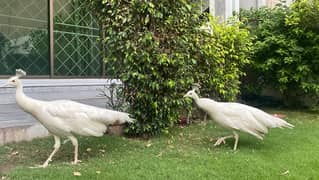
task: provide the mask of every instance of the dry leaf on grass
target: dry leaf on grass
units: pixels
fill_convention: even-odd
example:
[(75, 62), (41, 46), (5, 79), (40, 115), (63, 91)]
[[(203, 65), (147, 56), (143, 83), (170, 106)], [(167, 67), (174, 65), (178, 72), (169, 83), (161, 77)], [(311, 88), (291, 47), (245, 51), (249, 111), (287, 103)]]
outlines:
[(20, 153), (17, 151), (15, 151), (11, 153), (12, 156), (17, 155)]
[(100, 174), (102, 172), (100, 171), (96, 171), (96, 174)]
[(109, 161), (109, 164), (115, 164), (115, 162), (113, 161)]
[(77, 176), (81, 176), (81, 173), (77, 171), (72, 173), (74, 174), (72, 175)]
[(98, 150), (102, 153), (105, 153), (105, 150), (104, 149), (100, 149)]
[(163, 153), (164, 152), (160, 152), (157, 156), (156, 154), (156, 157), (161, 157)]
[(168, 144), (173, 144), (173, 141), (172, 140), (168, 140), (167, 143)]
[(285, 175), (289, 174), (289, 170), (284, 171), (286, 172), (281, 173), (281, 175)]

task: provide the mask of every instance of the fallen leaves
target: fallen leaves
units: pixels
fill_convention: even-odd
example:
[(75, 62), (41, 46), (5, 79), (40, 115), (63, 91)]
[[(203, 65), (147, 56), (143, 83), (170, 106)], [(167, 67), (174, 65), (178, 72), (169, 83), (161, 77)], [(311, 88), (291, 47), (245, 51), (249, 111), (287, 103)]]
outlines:
[(100, 149), (98, 150), (102, 153), (105, 153), (105, 150), (104, 149)]
[(115, 164), (115, 162), (111, 160), (110, 162), (109, 160), (109, 164)]
[(281, 173), (281, 175), (285, 175), (289, 174), (289, 170), (284, 171), (286, 172)]
[(82, 174), (80, 172), (76, 171), (72, 173), (74, 174), (72, 175), (77, 176), (81, 176)]
[(163, 154), (162, 150), (158, 155), (155, 156), (157, 157), (161, 157)]
[(19, 152), (17, 151), (15, 151), (11, 153), (11, 156), (14, 156), (19, 154)]
[(145, 146), (148, 148), (152, 146), (151, 140), (150, 142), (149, 140)]
[(146, 145), (147, 149), (148, 148), (152, 146), (152, 145), (153, 144), (149, 143), (147, 144)]
[[(82, 176), (82, 173), (78, 171), (74, 171), (73, 174), (73, 176)], [(101, 171), (100, 170), (96, 170), (95, 173), (97, 174), (101, 174)]]

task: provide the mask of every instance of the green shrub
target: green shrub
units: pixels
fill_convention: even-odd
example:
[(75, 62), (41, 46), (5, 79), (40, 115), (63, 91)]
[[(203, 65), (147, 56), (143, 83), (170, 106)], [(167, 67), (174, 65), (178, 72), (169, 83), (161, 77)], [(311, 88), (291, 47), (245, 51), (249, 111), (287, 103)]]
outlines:
[(236, 19), (236, 17), (224, 23), (219, 23), (213, 17), (209, 16), (209, 22), (208, 26), (212, 31), (205, 40), (208, 42), (203, 43), (201, 52), (203, 56), (198, 59), (196, 70), (195, 74), (199, 75), (194, 79), (202, 85), (202, 94), (206, 96), (211, 96), (222, 100), (231, 101), (235, 100), (239, 92), (240, 78), (244, 75), (243, 71), (243, 67), (250, 62), (249, 57), (251, 49), (251, 39), (247, 30), (239, 26), (243, 25)]
[(298, 82), (298, 88), (301, 88), (303, 92), (318, 97), (319, 93), (319, 75), (318, 77), (319, 69), (319, 0), (298, 0), (293, 4), (292, 8), (292, 12), (286, 19), (286, 25), (290, 28), (292, 32), (292, 36), (296, 41), (298, 46), (297, 51), (300, 58), (300, 63), (296, 67), (296, 71), (300, 73), (294, 76), (294, 80)]
[(258, 90), (268, 87), (279, 90), (286, 98), (288, 104), (295, 103), (296, 98), (303, 95), (318, 96), (319, 92), (319, 80), (318, 76), (319, 70), (319, 25), (319, 11), (318, 0), (301, 0), (296, 2), (290, 7), (280, 5), (272, 9), (266, 8), (262, 8), (257, 10), (241, 11), (241, 19), (251, 30), (251, 34), (255, 36), (253, 50), (252, 65), (249, 71), (250, 83), (247, 87), (251, 90)]
[[(234, 100), (238, 92), (238, 78), (241, 74), (239, 68), (247, 61), (243, 56), (246, 51), (244, 44), (236, 44), (241, 40), (239, 36), (247, 36), (237, 27), (219, 26), (212, 20), (212, 25), (216, 26), (215, 33), (211, 34), (202, 28), (208, 21), (208, 16), (198, 11), (199, 8), (190, 3), (191, 1), (180, 0), (172, 1), (167, 0), (159, 1), (152, 0), (148, 1), (90, 0), (90, 4), (99, 20), (100, 25), (103, 29), (102, 42), (105, 47), (105, 59), (106, 65), (124, 84), (124, 91), (126, 100), (130, 105), (129, 111), (138, 121), (129, 127), (128, 133), (137, 135), (164, 132), (178, 120), (181, 111), (191, 101), (184, 101), (183, 96), (195, 81), (201, 83), (204, 91), (217, 94), (218, 96)], [(238, 33), (233, 37), (230, 31)]]

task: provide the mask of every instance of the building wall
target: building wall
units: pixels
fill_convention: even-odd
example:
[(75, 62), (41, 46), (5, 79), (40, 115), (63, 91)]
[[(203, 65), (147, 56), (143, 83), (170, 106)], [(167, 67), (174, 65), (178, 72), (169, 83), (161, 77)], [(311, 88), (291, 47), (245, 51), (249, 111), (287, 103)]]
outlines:
[[(232, 16), (233, 12), (239, 12), (240, 8), (244, 9), (257, 8), (265, 6), (269, 7), (273, 7), (278, 3), (281, 1), (277, 0), (210, 0), (209, 4), (210, 8), (210, 12), (216, 17), (220, 17), (220, 19), (224, 20)], [(291, 4), (294, 0), (287, 0), (286, 3), (287, 5)]]
[(243, 0), (245, 1), (241, 0), (240, 3), (240, 8), (246, 9), (250, 9), (252, 7), (256, 7), (257, 5), (257, 1), (255, 0)]

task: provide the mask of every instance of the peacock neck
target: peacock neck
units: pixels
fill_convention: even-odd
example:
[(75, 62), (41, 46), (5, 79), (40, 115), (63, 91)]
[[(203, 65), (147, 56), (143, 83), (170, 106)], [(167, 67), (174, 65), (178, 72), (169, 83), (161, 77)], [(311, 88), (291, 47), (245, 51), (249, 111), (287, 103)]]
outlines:
[(214, 99), (204, 98), (198, 98), (198, 99), (196, 103), (200, 109), (201, 109), (207, 112), (213, 112), (215, 113), (219, 111), (220, 107), (219, 108), (219, 103), (213, 100)]
[(16, 88), (16, 101), (19, 106), (25, 111), (31, 113), (32, 113), (34, 109), (37, 109), (37, 104), (39, 103), (35, 102), (37, 101), (25, 95), (23, 91), (23, 87), (22, 84), (19, 84)]
[(200, 98), (199, 97), (196, 93), (194, 93), (193, 100), (194, 100), (197, 105), (198, 103)]

